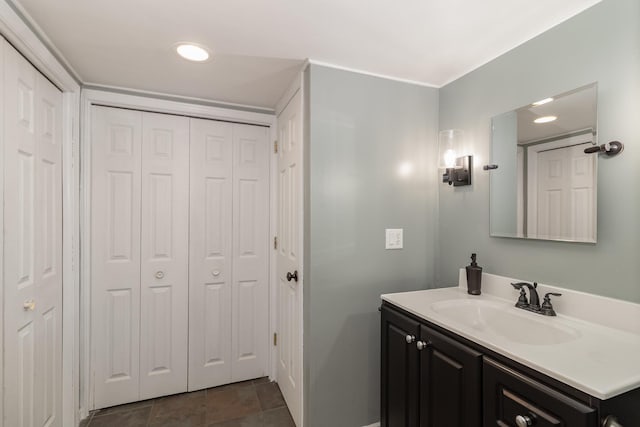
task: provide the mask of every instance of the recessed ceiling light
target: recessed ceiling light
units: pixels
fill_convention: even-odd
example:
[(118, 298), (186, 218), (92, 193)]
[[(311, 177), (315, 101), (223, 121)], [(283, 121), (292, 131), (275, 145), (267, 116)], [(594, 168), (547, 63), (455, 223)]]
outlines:
[(557, 118), (557, 116), (542, 116), (544, 117), (540, 117), (534, 120), (534, 123), (539, 124), (543, 123), (547, 123), (555, 121)]
[(536, 102), (532, 103), (532, 106), (539, 106), (553, 101), (555, 99), (551, 97), (549, 97), (544, 99), (543, 99)]
[(177, 45), (176, 52), (182, 57), (188, 60), (192, 61), (201, 62), (206, 61), (209, 57), (209, 52), (204, 48), (200, 46), (194, 44), (188, 43), (182, 43)]

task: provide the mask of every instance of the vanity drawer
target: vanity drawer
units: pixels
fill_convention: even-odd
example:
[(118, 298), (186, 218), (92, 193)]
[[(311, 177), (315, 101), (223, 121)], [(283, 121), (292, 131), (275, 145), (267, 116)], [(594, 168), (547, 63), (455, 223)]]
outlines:
[[(596, 410), (524, 375), (485, 356), (483, 364), (484, 426), (524, 426), (529, 425), (537, 427), (559, 426), (570, 427), (597, 427), (597, 414)], [(515, 421), (520, 416), (520, 425)], [(531, 424), (525, 423), (528, 417)]]

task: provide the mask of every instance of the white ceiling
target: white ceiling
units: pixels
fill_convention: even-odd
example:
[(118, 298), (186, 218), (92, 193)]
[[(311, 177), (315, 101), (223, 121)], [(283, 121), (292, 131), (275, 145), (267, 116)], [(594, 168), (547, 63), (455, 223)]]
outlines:
[[(591, 0), (405, 0), (401, 2), (378, 0), (128, 0), (13, 0), (19, 9), (23, 9), (44, 32), (84, 83), (119, 87), (263, 107), (273, 108), (306, 58), (320, 62), (370, 73), (440, 87), (600, 1)], [(205, 63), (189, 63), (173, 54), (172, 47), (178, 41), (192, 41), (209, 47), (214, 53), (213, 59)]]

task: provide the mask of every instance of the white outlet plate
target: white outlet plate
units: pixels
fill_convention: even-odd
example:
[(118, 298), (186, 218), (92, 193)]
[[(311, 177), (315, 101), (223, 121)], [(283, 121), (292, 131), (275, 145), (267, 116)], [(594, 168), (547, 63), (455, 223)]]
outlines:
[(385, 232), (386, 238), (385, 249), (403, 249), (403, 229), (386, 229)]

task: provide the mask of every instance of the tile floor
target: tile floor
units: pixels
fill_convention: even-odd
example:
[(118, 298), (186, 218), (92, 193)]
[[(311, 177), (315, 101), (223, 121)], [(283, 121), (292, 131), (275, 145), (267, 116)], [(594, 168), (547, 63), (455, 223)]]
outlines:
[(293, 421), (277, 384), (265, 378), (217, 387), (190, 393), (186, 393), (118, 406), (95, 411), (81, 423), (81, 427), (255, 427), (296, 427)]

